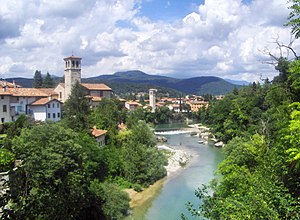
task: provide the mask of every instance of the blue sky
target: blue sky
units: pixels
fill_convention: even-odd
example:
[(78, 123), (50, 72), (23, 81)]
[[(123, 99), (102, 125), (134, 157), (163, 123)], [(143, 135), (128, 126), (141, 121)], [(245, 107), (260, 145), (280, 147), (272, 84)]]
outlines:
[[(82, 77), (88, 77), (117, 72), (137, 69), (150, 74), (157, 74), (184, 77), (207, 76), (217, 76), (230, 79), (254, 81), (260, 76), (272, 78), (277, 74), (273, 66), (265, 63), (269, 60), (268, 53), (279, 54), (276, 48), (275, 39), (288, 44), (291, 37), (289, 27), (282, 26), (288, 18), (287, 0), (148, 0), (10, 0), (3, 0), (0, 7), (0, 78), (11, 77), (26, 77), (31, 78), (36, 70), (59, 76), (63, 76), (63, 58), (70, 55), (73, 51), (74, 55), (82, 57)], [(293, 45), (295, 50), (299, 50), (299, 44), (296, 40)]]
[[(171, 21), (185, 17), (189, 13), (197, 11), (199, 5), (205, 3), (204, 0), (146, 0), (142, 2), (140, 14), (143, 16), (149, 17), (153, 20), (164, 20)], [(250, 4), (252, 0), (243, 0), (244, 5), (245, 4)]]
[(150, 0), (148, 1), (144, 1), (142, 4), (140, 14), (144, 16), (148, 17), (154, 20), (166, 20), (171, 21), (175, 19), (179, 19), (194, 11), (196, 11), (198, 5), (203, 4), (203, 0)]

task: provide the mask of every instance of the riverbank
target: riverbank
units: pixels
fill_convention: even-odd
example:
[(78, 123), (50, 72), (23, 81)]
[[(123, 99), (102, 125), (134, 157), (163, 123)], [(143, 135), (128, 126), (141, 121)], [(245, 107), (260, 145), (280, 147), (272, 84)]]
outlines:
[(192, 156), (182, 150), (176, 150), (168, 146), (164, 145), (158, 145), (157, 147), (162, 150), (169, 152), (168, 155), (168, 165), (166, 166), (165, 167), (167, 171), (167, 176), (157, 181), (152, 185), (140, 192), (138, 192), (133, 189), (128, 189), (124, 190), (128, 193), (130, 200), (129, 206), (133, 209), (147, 203), (151, 202), (159, 192), (167, 178), (179, 171), (180, 169), (184, 168), (188, 164), (192, 157)]
[(214, 134), (212, 132), (211, 134), (210, 128), (207, 127), (202, 125), (203, 124), (192, 124), (194, 125), (189, 125), (189, 127), (184, 129), (185, 130), (191, 132), (191, 134), (197, 135), (201, 140), (199, 140), (199, 144), (200, 143), (208, 144), (210, 142), (208, 141), (213, 142), (215, 147), (221, 147), (221, 148), (225, 146), (225, 144), (221, 141), (215, 138)]

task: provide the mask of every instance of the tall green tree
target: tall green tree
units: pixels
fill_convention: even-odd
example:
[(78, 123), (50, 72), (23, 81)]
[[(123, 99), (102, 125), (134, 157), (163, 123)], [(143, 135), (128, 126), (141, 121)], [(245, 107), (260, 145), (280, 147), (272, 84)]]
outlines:
[(72, 130), (79, 131), (88, 130), (90, 126), (89, 122), (90, 108), (89, 100), (86, 97), (86, 90), (81, 86), (79, 82), (76, 82), (72, 88), (71, 93), (71, 94), (67, 100), (64, 104), (63, 109), (63, 122), (65, 122), (68, 127), (74, 129)]
[(33, 83), (32, 87), (33, 85), (33, 88), (41, 88), (43, 85), (43, 79), (41, 73), (41, 71), (36, 70), (34, 76)]
[(43, 87), (46, 88), (53, 88), (54, 86), (54, 82), (50, 74), (49, 73), (48, 71), (44, 79), (43, 80)]
[[(9, 186), (11, 190), (10, 206), (5, 209), (10, 219), (78, 219), (82, 212), (86, 212), (89, 208), (94, 206), (95, 202), (103, 200), (88, 189), (93, 179), (101, 179), (104, 174), (101, 170), (103, 166), (100, 150), (95, 140), (87, 135), (78, 133), (57, 124), (52, 123), (36, 126), (31, 129), (23, 129), (20, 136), (16, 137), (13, 141), (13, 150), (17, 158), (22, 160), (22, 166), (11, 172), (11, 177), (9, 182)], [(102, 206), (99, 206), (100, 211)]]

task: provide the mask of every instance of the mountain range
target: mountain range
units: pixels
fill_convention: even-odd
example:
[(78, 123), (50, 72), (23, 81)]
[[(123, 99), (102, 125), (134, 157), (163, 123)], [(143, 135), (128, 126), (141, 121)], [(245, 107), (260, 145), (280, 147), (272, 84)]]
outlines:
[[(195, 77), (186, 79), (180, 79), (164, 76), (147, 74), (141, 71), (135, 70), (133, 71), (117, 72), (111, 75), (102, 75), (95, 77), (86, 78), (82, 78), (82, 82), (87, 83), (104, 83), (111, 87), (116, 94), (122, 94), (136, 92), (148, 92), (148, 88), (154, 88), (158, 89), (161, 93), (168, 93), (171, 95), (178, 95), (179, 93), (200, 95), (209, 94), (216, 95), (225, 94), (231, 91), (236, 87), (240, 87), (240, 85), (234, 84), (223, 79), (218, 77), (208, 76)], [(18, 84), (24, 87), (32, 87), (33, 79), (23, 78), (8, 78), (7, 81), (11, 82), (14, 80)], [(57, 83), (62, 79), (58, 77), (53, 77), (53, 80)]]

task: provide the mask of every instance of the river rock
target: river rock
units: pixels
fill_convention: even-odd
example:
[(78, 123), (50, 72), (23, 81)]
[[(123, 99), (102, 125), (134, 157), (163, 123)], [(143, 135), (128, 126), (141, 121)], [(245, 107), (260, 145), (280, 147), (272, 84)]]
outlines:
[(157, 143), (158, 142), (164, 143), (167, 142), (167, 138), (163, 136), (156, 136)]
[(221, 141), (216, 143), (213, 145), (216, 147), (223, 147), (224, 145), (225, 144)]

